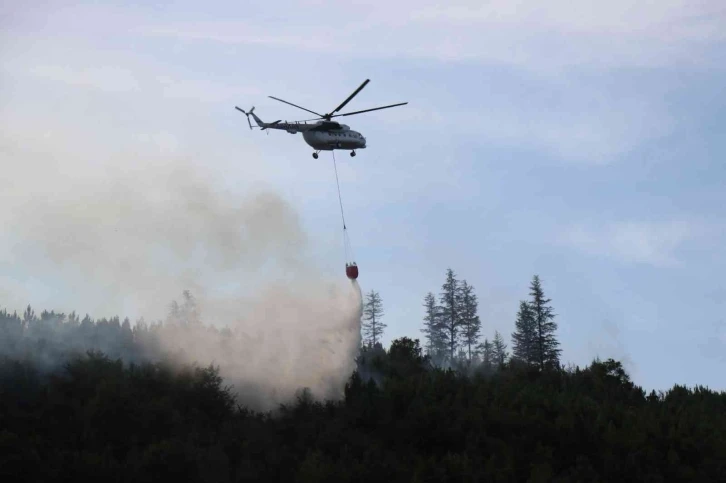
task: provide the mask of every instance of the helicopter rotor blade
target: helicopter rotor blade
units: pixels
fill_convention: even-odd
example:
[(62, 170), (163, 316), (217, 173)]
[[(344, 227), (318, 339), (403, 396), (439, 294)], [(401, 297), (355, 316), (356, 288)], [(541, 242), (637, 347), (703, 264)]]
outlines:
[(322, 116), (323, 115), (316, 112), (297, 105), (281, 99), (272, 96), (268, 96), (268, 97), (273, 99), (284, 103), (298, 108), (313, 114), (320, 116)]
[(352, 94), (335, 109), (328, 114), (329, 117), (333, 117), (331, 115), (340, 110), (351, 100), (370, 82), (370, 79), (366, 79)]
[(400, 106), (408, 104), (408, 102), (405, 102), (401, 103), (390, 105), (374, 108), (363, 110), (346, 113), (334, 115), (330, 117), (339, 117), (353, 115), (368, 112), (384, 109)]

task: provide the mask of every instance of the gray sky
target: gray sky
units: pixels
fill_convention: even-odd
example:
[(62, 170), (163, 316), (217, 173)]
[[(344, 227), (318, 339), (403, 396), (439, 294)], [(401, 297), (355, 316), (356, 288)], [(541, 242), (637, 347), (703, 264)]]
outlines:
[[(419, 337), (425, 292), (439, 292), (448, 266), (477, 289), (484, 335), (511, 334), (519, 299), (526, 297), (532, 274), (539, 274), (556, 310), (564, 360), (586, 365), (595, 355), (624, 359), (637, 382), (648, 388), (666, 388), (677, 382), (725, 389), (726, 337), (724, 269), (726, 265), (726, 143), (723, 87), (726, 83), (726, 9), (720, 1), (492, 2), (309, 2), (93, 2), (22, 2), (0, 8), (0, 158), (5, 175), (0, 195), (0, 305), (21, 311), (23, 306), (88, 311), (95, 315), (138, 315), (140, 294), (158, 301), (153, 317), (163, 313), (170, 296), (187, 284), (210, 295), (256, 291), (260, 277), (279, 277), (287, 264), (314, 263), (316, 276), (342, 277), (344, 258), (330, 153), (315, 161), (299, 134), (251, 132), (235, 106), (252, 107), (265, 120), (305, 118), (305, 113), (267, 98), (275, 95), (315, 110), (331, 110), (368, 77), (372, 81), (347, 108), (352, 110), (405, 101), (407, 106), (345, 119), (368, 138), (368, 147), (354, 158), (338, 153), (344, 204), (363, 289), (380, 291), (386, 310), (386, 342), (403, 335)], [(234, 208), (264, 191), (280, 200), (274, 230), (289, 241), (235, 258), (235, 246), (224, 228), (210, 230), (201, 211), (176, 213), (174, 201), (205, 198), (220, 228), (248, 218)], [(265, 264), (274, 254), (277, 270)]]

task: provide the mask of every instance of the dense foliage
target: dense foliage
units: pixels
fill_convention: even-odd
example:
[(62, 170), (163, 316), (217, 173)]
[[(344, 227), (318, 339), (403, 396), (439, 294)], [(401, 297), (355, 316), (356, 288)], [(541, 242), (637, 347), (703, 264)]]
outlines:
[[(561, 366), (552, 309), (536, 277), (531, 284), (532, 301), (522, 301), (512, 340), (512, 358), (500, 332), (478, 344), (479, 325), (473, 288), (449, 271), (439, 301), (431, 293), (424, 299), (426, 346), (406, 337), (394, 340), (387, 350), (372, 340), (361, 348), (356, 371), (349, 377), (343, 401), (315, 402), (303, 387), (296, 401), (265, 414), (241, 406), (219, 375), (218, 368), (181, 365), (158, 344), (168, 331), (190, 326), (226, 337), (229, 330), (203, 326), (192, 295), (186, 292), (182, 304), (173, 303), (166, 324), (100, 319), (44, 311), (37, 316), (30, 307), (21, 315), (0, 311), (0, 481), (153, 481), (226, 482), (249, 481), (352, 482), (356, 481), (469, 482), (726, 481), (726, 394), (701, 387), (689, 388), (677, 385), (665, 392), (647, 394), (632, 382), (619, 362), (595, 360), (586, 368)], [(379, 295), (367, 296), (367, 323), (379, 324), (382, 311)]]
[[(95, 352), (69, 361), (59, 373), (42, 376), (29, 363), (4, 359), (0, 364), (0, 479), (7, 481), (162, 481), (169, 477), (182, 481), (218, 482), (237, 481), (512, 481), (726, 481), (726, 394), (677, 386), (666, 393), (647, 395), (630, 381), (618, 361), (596, 361), (584, 369), (538, 371), (530, 366), (509, 363), (500, 370), (466, 376), (451, 370), (432, 369), (417, 340), (396, 339), (387, 351), (379, 347), (362, 351), (358, 371), (350, 377), (344, 401), (317, 403), (303, 391), (296, 402), (272, 414), (259, 414), (237, 406), (214, 368), (174, 368), (163, 363), (125, 364)], [(378, 374), (379, 382), (360, 376), (365, 372)]]

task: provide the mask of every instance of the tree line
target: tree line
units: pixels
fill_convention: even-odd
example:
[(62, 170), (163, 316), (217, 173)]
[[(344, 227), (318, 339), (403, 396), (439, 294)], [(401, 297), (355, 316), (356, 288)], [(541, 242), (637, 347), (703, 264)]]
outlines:
[(0, 359), (0, 480), (5, 481), (80, 481), (129, 482), (180, 481), (214, 483), (256, 481), (325, 482), (469, 482), (486, 481), (507, 482), (694, 481), (710, 483), (726, 482), (726, 393), (676, 385), (669, 391), (647, 394), (632, 382), (618, 361), (595, 361), (586, 368), (557, 369), (507, 363), (498, 371), (468, 375), (451, 369), (431, 368), (418, 341), (402, 337), (374, 356), (364, 349), (361, 356), (381, 375), (378, 382), (353, 372), (341, 401), (314, 401), (305, 390), (273, 412), (259, 413), (238, 405), (214, 367), (201, 368), (164, 362), (126, 363), (94, 351), (68, 361), (61, 371), (43, 376), (31, 362)]
[(142, 317), (132, 323), (128, 317), (122, 319), (118, 316), (93, 319), (88, 313), (81, 318), (75, 311), (67, 314), (59, 311), (47, 310), (38, 313), (29, 305), (22, 314), (0, 309), (0, 357), (12, 360), (23, 360), (31, 362), (42, 373), (55, 371), (76, 354), (83, 354), (89, 350), (98, 351), (112, 358), (137, 363), (158, 361), (166, 356), (161, 340), (173, 330), (186, 327), (208, 332), (220, 338), (232, 338), (232, 331), (228, 328), (218, 328), (213, 325), (202, 325), (197, 302), (189, 290), (182, 292), (182, 302), (172, 301), (166, 319), (148, 322)]
[[(482, 339), (482, 322), (478, 314), (478, 300), (473, 286), (465, 280), (459, 280), (453, 269), (448, 269), (438, 297), (432, 292), (426, 294), (423, 301), (424, 312), (422, 332), (425, 340), (424, 351), (432, 363), (439, 367), (464, 367), (487, 370), (500, 368), (511, 358), (504, 337), (496, 330), (491, 341), (487, 338)], [(511, 336), (512, 352), (511, 357), (518, 362), (537, 367), (541, 370), (559, 365), (561, 350), (556, 336), (557, 326), (554, 310), (544, 292), (539, 275), (534, 275), (529, 288), (530, 299), (520, 301)], [(372, 348), (378, 345), (386, 326), (381, 320), (384, 314), (381, 296), (374, 289), (365, 296), (362, 325), (364, 346)]]
[[(520, 303), (512, 335), (513, 354), (508, 356), (501, 335), (477, 340), (474, 290), (450, 272), (438, 299), (434, 299), (423, 348), (419, 339), (397, 338), (385, 349), (380, 343), (383, 326), (380, 295), (365, 313), (366, 322), (377, 326), (369, 331), (342, 400), (316, 402), (303, 387), (295, 399), (271, 412), (259, 412), (241, 405), (219, 375), (218, 368), (180, 364), (158, 352), (158, 340), (170, 326), (213, 331), (225, 338), (228, 330), (202, 324), (193, 296), (186, 292), (181, 303), (172, 303), (166, 321), (130, 323), (117, 317), (100, 319), (48, 311), (37, 314), (29, 307), (21, 314), (0, 312), (0, 481), (67, 481), (150, 482), (171, 479), (195, 482), (284, 481), (301, 482), (477, 482), (689, 481), (726, 482), (726, 393), (677, 385), (666, 391), (647, 393), (634, 383), (617, 360), (595, 361), (585, 367), (562, 367), (554, 337), (553, 311), (537, 277), (532, 280), (529, 299)], [(455, 364), (433, 358), (455, 355)]]

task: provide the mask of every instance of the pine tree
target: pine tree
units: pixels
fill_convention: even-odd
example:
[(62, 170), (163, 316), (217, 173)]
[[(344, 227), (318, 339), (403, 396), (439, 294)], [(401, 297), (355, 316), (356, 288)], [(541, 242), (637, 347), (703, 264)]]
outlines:
[(492, 352), (493, 360), (496, 365), (501, 368), (505, 363), (508, 357), (507, 348), (503, 338), (499, 332), (495, 331), (494, 339), (492, 345)]
[(494, 359), (493, 348), (492, 343), (485, 339), (483, 343), (480, 344), (478, 348), (481, 355), (482, 361), (483, 366), (487, 369), (491, 369), (494, 363)]
[(67, 321), (70, 327), (74, 328), (80, 325), (80, 319), (78, 315), (77, 315), (75, 311), (74, 311), (69, 314)]
[(452, 269), (448, 269), (445, 282), (442, 286), (442, 291), (440, 295), (441, 313), (440, 322), (439, 326), (444, 334), (450, 361), (453, 365), (455, 358), (455, 353), (458, 346), (458, 334), (461, 323), (460, 308), (459, 283)]
[(197, 302), (189, 290), (183, 290), (183, 296), (184, 302), (180, 309), (182, 318), (186, 325), (197, 326), (201, 325), (200, 317), (200, 313)]
[(37, 320), (36, 314), (35, 313), (32, 309), (30, 305), (28, 305), (23, 315), (23, 320), (24, 324), (26, 327), (33, 322)]
[(459, 299), (461, 326), (461, 339), (462, 343), (467, 349), (467, 354), (469, 362), (471, 362), (473, 353), (475, 354), (481, 326), (481, 322), (477, 314), (478, 308), (478, 301), (473, 287), (464, 279), (460, 287)]
[(183, 302), (181, 305), (175, 300), (172, 301), (169, 307), (169, 313), (167, 314), (166, 323), (171, 325), (187, 327), (192, 326), (201, 326), (200, 311), (196, 300), (189, 290), (184, 290), (182, 294), (183, 298)]
[(514, 358), (533, 365), (536, 361), (536, 355), (534, 349), (536, 334), (534, 317), (529, 303), (525, 301), (520, 301), (520, 306), (515, 323), (515, 331), (512, 335), (513, 352)]
[(371, 347), (375, 346), (379, 341), (384, 329), (387, 328), (385, 324), (380, 321), (384, 314), (381, 297), (378, 293), (373, 290), (366, 295), (363, 310), (363, 323), (362, 327), (364, 343)]
[(170, 325), (178, 325), (182, 323), (181, 318), (181, 310), (179, 305), (176, 300), (172, 300), (169, 307), (169, 311), (166, 319), (166, 323)]
[(460, 370), (466, 370), (470, 366), (468, 357), (464, 347), (459, 347), (457, 356), (454, 362), (454, 367)]
[(559, 355), (561, 352), (555, 333), (557, 325), (553, 320), (555, 316), (552, 307), (548, 305), (552, 300), (545, 298), (539, 277), (535, 275), (530, 286), (530, 294), (532, 298), (530, 305), (534, 322), (536, 338), (535, 348), (536, 360), (542, 371), (546, 367), (559, 366)]
[(130, 351), (134, 349), (134, 340), (133, 333), (131, 327), (130, 321), (127, 316), (122, 323), (120, 332), (121, 344), (126, 351)]
[(445, 341), (445, 337), (441, 329), (440, 325), (441, 312), (436, 303), (436, 299), (433, 293), (429, 292), (425, 297), (423, 305), (425, 309), (424, 324), (424, 328), (420, 330), (426, 335), (426, 353), (434, 359), (438, 359), (446, 347)]

